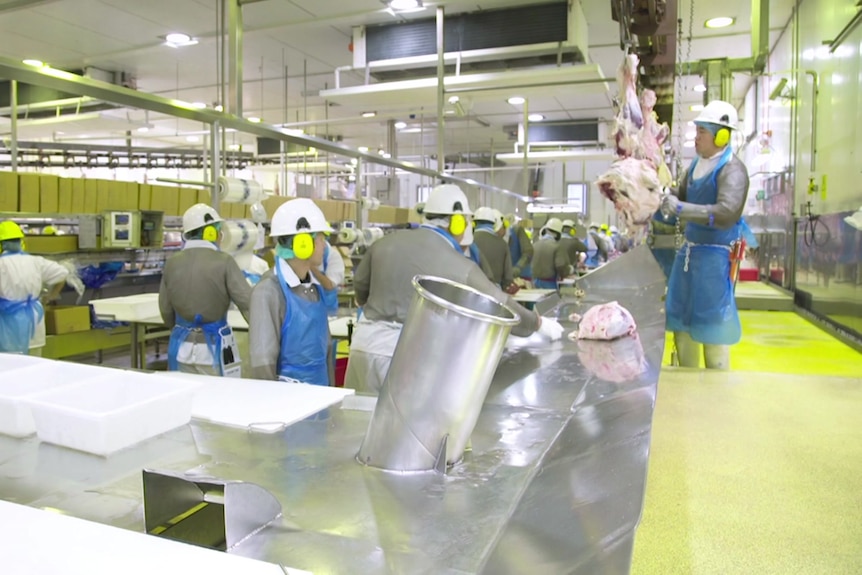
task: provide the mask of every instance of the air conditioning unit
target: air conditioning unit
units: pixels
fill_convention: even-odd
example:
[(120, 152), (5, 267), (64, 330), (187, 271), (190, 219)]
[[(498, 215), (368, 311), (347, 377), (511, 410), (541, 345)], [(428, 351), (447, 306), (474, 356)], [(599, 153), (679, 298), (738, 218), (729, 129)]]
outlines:
[[(566, 0), (530, 6), (462, 13), (445, 17), (444, 25), (446, 75), (474, 72), (489, 72), (546, 65), (579, 64), (586, 62), (588, 50), (587, 26), (580, 0)], [(436, 76), (437, 57), (436, 34), (436, 18), (399, 23), (354, 27), (353, 32), (353, 68), (367, 68), (370, 75), (380, 81), (400, 80)]]

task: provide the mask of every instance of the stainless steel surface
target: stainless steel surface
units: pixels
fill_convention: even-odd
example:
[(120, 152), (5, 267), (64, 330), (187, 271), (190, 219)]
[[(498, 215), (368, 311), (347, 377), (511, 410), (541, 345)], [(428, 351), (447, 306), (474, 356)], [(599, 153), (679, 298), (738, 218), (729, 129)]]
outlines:
[(472, 288), (447, 280), (426, 276), (417, 276), (413, 279), (414, 295), (372, 418), (358, 454), (358, 460), (364, 464), (391, 471), (425, 471), (442, 468), (443, 463), (452, 464), (460, 460), (477, 420), (511, 328), (520, 321), (514, 311)]
[[(227, 481), (212, 477), (189, 474), (143, 469), (144, 516), (146, 532), (172, 539), (176, 539), (229, 551), (281, 517), (282, 508), (273, 495), (255, 484), (239, 481)], [(201, 521), (194, 521), (199, 512), (190, 514), (189, 511), (203, 503), (214, 508), (216, 512), (207, 514), (206, 524), (201, 530)], [(189, 522), (196, 523), (195, 528), (185, 528), (181, 533), (192, 537), (179, 536), (174, 530)], [(200, 531), (206, 531), (207, 539), (198, 538)]]
[(256, 434), (196, 422), (106, 459), (41, 444), (35, 438), (16, 440), (0, 436), (0, 498), (39, 507), (51, 507), (72, 515), (142, 532), (141, 469), (145, 467), (196, 473), (256, 483), (273, 494), (285, 510), (283, 519), (236, 547), (234, 553), (322, 573), (549, 574), (605, 575), (629, 572), (634, 531), (642, 511), (651, 420), (664, 341), (663, 275), (645, 246), (623, 256), (591, 274), (582, 302), (565, 301), (554, 313), (569, 331), (568, 315), (615, 298), (634, 314), (646, 363), (640, 376), (622, 381), (609, 381), (582, 364), (579, 344), (566, 339), (549, 344), (540, 338), (512, 339), (499, 365), (472, 436), (472, 451), (446, 475), (428, 473), (399, 475), (356, 464), (354, 457), (371, 419), (368, 411), (331, 409), (276, 434)]

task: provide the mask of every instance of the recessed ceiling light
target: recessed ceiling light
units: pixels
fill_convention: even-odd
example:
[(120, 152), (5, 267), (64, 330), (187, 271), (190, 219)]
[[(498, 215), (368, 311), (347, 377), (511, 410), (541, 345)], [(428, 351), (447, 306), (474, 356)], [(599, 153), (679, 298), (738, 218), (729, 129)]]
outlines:
[(165, 36), (165, 45), (176, 48), (198, 44), (198, 40), (193, 38), (187, 34), (181, 33), (170, 33)]
[(452, 96), (448, 98), (448, 103), (451, 104), (455, 104), (459, 102), (460, 100), (459, 96)]
[(187, 142), (194, 143), (199, 141), (199, 137), (197, 136), (187, 136), (186, 139)]
[(527, 119), (531, 122), (540, 122), (544, 120), (545, 119), (543, 115), (541, 114), (529, 114)]
[(222, 105), (216, 105), (214, 108), (215, 111), (219, 112), (223, 112), (224, 109)]
[(513, 96), (508, 99), (507, 102), (512, 105), (521, 105), (525, 103), (525, 98), (518, 96)]
[(730, 26), (735, 23), (735, 18), (729, 17), (715, 17), (707, 20), (704, 25), (707, 28), (721, 28)]
[(204, 109), (208, 106), (205, 103), (201, 102), (195, 102), (191, 104), (192, 106), (193, 107), (199, 109)]
[(698, 112), (703, 110), (705, 105), (701, 104), (690, 105), (690, 111)]
[(691, 148), (695, 146), (695, 145), (694, 141), (690, 140), (687, 140), (683, 145), (683, 147), (687, 148)]
[(247, 120), (248, 121), (252, 123), (260, 123), (261, 121), (262, 120), (258, 117), (250, 116), (252, 117), (248, 117)]
[(366, 112), (362, 112), (361, 115), (364, 118), (371, 118), (376, 116), (377, 115), (376, 112), (372, 111), (368, 111)]
[(391, 154), (387, 152), (384, 152), (380, 155), (384, 158), (391, 158)]
[(142, 126), (137, 129), (137, 131), (141, 133), (145, 133), (149, 131), (150, 128), (146, 126)]
[(35, 67), (45, 67), (46, 65), (42, 61), (34, 59), (27, 59), (23, 60), (23, 62), (26, 66), (27, 65)]
[(363, 146), (361, 146), (357, 148), (360, 153), (367, 153), (369, 149), (370, 148)]
[(382, 149), (378, 149), (378, 154), (385, 157), (386, 151), (381, 148)]
[(394, 127), (399, 130), (405, 129), (407, 125), (406, 122), (401, 121), (394, 123)]
[(228, 150), (233, 151), (237, 151), (240, 149), (240, 145), (238, 144), (232, 144), (228, 145)]
[(694, 86), (693, 90), (696, 92), (706, 92), (706, 86), (702, 84), (699, 84)]
[(355, 166), (356, 165), (358, 164), (358, 159), (356, 158), (351, 158), (350, 160), (350, 164)]
[(389, 8), (396, 11), (404, 11), (420, 9), (423, 7), (421, 0), (390, 0), (388, 4)]

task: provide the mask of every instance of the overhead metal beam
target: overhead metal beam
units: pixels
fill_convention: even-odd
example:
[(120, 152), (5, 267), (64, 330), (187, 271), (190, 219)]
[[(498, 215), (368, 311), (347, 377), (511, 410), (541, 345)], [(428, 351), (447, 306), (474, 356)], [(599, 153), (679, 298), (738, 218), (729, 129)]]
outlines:
[(759, 74), (764, 70), (769, 53), (769, 21), (770, 15), (769, 0), (751, 0), (751, 30), (752, 56), (754, 60), (754, 71)]
[(207, 109), (199, 109), (184, 101), (157, 96), (48, 67), (33, 67), (9, 58), (0, 57), (0, 78), (4, 78), (110, 102), (123, 106), (156, 112), (211, 125), (217, 121), (222, 128), (231, 128), (241, 132), (261, 137), (274, 139), (352, 158), (361, 158), (370, 164), (389, 166), (408, 172), (468, 185), (511, 196), (526, 202), (529, 198), (508, 190), (444, 174), (435, 170), (427, 169), (414, 164), (359, 151), (337, 143), (305, 134), (291, 133), (284, 129), (263, 123), (253, 123), (231, 114)]
[(229, 91), (228, 98), (228, 112), (238, 117), (243, 117), (243, 25), (242, 8), (239, 0), (227, 0), (228, 6), (228, 59), (229, 63), (228, 80)]

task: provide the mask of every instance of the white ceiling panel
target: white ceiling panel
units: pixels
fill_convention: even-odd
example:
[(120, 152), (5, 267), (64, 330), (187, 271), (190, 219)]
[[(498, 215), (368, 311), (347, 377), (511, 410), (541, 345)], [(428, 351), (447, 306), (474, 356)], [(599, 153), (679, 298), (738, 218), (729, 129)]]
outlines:
[[(149, 29), (158, 29), (162, 31), (156, 35), (162, 35), (172, 32), (180, 32), (188, 34), (194, 37), (205, 34), (215, 29), (216, 9), (216, 2), (211, 2), (209, 8), (199, 3), (186, 0), (147, 0), (143, 1), (127, 0), (99, 0), (99, 4), (111, 7), (126, 15), (122, 20), (115, 23), (120, 26), (114, 29), (123, 33), (129, 17), (137, 19), (144, 23), (149, 24)], [(72, 0), (71, 4), (83, 2), (81, 0)], [(102, 25), (111, 23), (103, 19)], [(64, 5), (69, 0), (64, 0)]]

